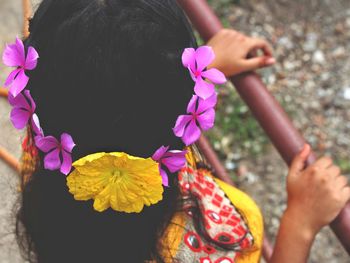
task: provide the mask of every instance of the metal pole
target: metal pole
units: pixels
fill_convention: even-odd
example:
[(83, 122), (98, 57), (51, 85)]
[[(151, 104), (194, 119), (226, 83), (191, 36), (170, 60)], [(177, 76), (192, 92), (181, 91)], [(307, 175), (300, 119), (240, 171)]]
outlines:
[(0, 96), (2, 97), (6, 97), (4, 98), (8, 97), (8, 89), (4, 88), (0, 88)]
[[(292, 123), (282, 108), (276, 100), (268, 91), (257, 74), (250, 72), (235, 76), (231, 79), (241, 97), (246, 103), (284, 160), (289, 166), (294, 156), (300, 151), (305, 142), (305, 140)], [(220, 21), (205, 0), (177, 0), (187, 14), (189, 18), (204, 40), (208, 40), (223, 27)], [(350, 204), (348, 204), (341, 212), (330, 226), (346, 250), (350, 255)], [(315, 161), (315, 156), (313, 153), (308, 160), (309, 164)]]
[(29, 36), (29, 18), (31, 17), (32, 13), (31, 4), (30, 0), (22, 0), (22, 4), (23, 18), (23, 35), (25, 38)]
[(4, 149), (5, 148), (0, 147), (0, 159), (1, 159), (5, 162), (12, 168), (19, 173), (21, 169), (20, 170), (20, 165), (19, 161)]
[(202, 135), (196, 144), (199, 148), (204, 156), (211, 166), (213, 168), (215, 175), (223, 181), (231, 185), (234, 185), (232, 178), (229, 175), (219, 159), (215, 152), (210, 143), (204, 135)]

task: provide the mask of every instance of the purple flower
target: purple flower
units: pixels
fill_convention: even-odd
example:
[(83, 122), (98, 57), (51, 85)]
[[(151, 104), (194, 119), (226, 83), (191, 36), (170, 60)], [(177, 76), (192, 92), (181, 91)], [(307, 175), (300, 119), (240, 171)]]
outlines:
[(34, 132), (36, 136), (43, 137), (44, 135), (42, 128), (41, 128), (39, 119), (37, 115), (37, 114), (34, 113), (32, 116), (31, 125), (32, 129)]
[(37, 52), (33, 47), (29, 47), (27, 55), (26, 57), (23, 41), (16, 37), (16, 44), (7, 45), (4, 51), (3, 56), (3, 63), (7, 66), (11, 67), (15, 67), (18, 69), (13, 70), (9, 75), (5, 82), (5, 86), (10, 88), (9, 92), (15, 97), (25, 88), (30, 78), (25, 74), (25, 70), (32, 70), (36, 67), (39, 56)]
[[(192, 78), (195, 82), (194, 90), (196, 95), (203, 99), (207, 99), (208, 98), (215, 93), (214, 83), (217, 84), (222, 84), (226, 82), (226, 79), (223, 73), (216, 69), (212, 68), (208, 70), (204, 70), (207, 66), (211, 64), (215, 58), (215, 55), (211, 47), (207, 46), (202, 46), (196, 50), (192, 48), (186, 48), (182, 55), (182, 61), (183, 65), (189, 69)], [(209, 80), (210, 82), (203, 80), (205, 79)]]
[(173, 129), (174, 133), (177, 137), (181, 137), (183, 141), (187, 146), (197, 141), (201, 134), (201, 129), (205, 131), (210, 129), (214, 126), (215, 116), (215, 112), (214, 108), (217, 101), (217, 96), (215, 92), (212, 96), (205, 100), (202, 99), (195, 95), (194, 94), (192, 98), (188, 105), (187, 110), (188, 115), (180, 115), (177, 120), (174, 128)]
[(51, 136), (42, 137), (38, 136), (35, 139), (35, 144), (42, 152), (47, 153), (44, 159), (44, 165), (45, 169), (51, 170), (55, 170), (59, 169), (63, 174), (68, 175), (71, 169), (72, 163), (72, 159), (71, 155), (72, 151), (75, 146), (75, 144), (71, 136), (65, 132), (61, 136), (61, 143), (55, 137)]
[(35, 113), (36, 106), (35, 102), (32, 97), (29, 90), (25, 90), (24, 92), (19, 94), (15, 97), (9, 92), (8, 100), (10, 104), (13, 108), (11, 112), (10, 117), (11, 121), (16, 129), (23, 129), (28, 124), (29, 120), (36, 135), (42, 135), (43, 133), (41, 129), (40, 124), (38, 117)]
[(168, 176), (166, 172), (162, 169), (162, 165), (163, 165), (172, 173), (179, 171), (186, 163), (186, 151), (173, 150), (169, 151), (168, 152), (169, 147), (162, 146), (153, 154), (152, 159), (155, 161), (159, 163), (159, 170), (162, 177), (162, 181), (164, 186), (168, 186)]

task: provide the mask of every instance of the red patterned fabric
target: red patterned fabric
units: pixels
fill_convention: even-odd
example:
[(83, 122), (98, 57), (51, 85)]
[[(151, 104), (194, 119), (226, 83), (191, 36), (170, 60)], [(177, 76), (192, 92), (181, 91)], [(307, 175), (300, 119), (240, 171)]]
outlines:
[(180, 190), (182, 191), (183, 207), (187, 217), (192, 220), (186, 220), (185, 231), (183, 237), (183, 241), (176, 257), (181, 262), (223, 263), (235, 262), (235, 258), (239, 257), (240, 252), (253, 246), (254, 240), (243, 217), (211, 176), (209, 171), (204, 169), (196, 170), (190, 167), (185, 167), (178, 174), (179, 178)]

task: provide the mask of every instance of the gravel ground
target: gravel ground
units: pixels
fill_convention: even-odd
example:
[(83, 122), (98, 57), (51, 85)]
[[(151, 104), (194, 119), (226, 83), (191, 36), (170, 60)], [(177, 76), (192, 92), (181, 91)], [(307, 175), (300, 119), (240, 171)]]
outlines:
[[(230, 0), (212, 0), (211, 2), (226, 23), (249, 35), (266, 37), (273, 45), (278, 63), (275, 67), (260, 71), (269, 88), (293, 118), (296, 126), (301, 130), (318, 154), (331, 154), (347, 173), (350, 174), (349, 150), (350, 146), (350, 110), (350, 80), (349, 76), (350, 68), (349, 52), (350, 44), (350, 0), (267, 0), (263, 1), (255, 0), (236, 1)], [(285, 207), (285, 176), (288, 169), (270, 144), (266, 146), (260, 134), (252, 134), (249, 142), (243, 141), (244, 145), (251, 144), (261, 150), (258, 155), (251, 156), (239, 145), (243, 142), (237, 139), (233, 142), (224, 135), (221, 141), (216, 141), (215, 145), (223, 159), (241, 187), (251, 194), (260, 206), (265, 217), (267, 235), (273, 240), (277, 231), (280, 217)], [(18, 180), (16, 174), (0, 161), (0, 263), (22, 263), (13, 234), (14, 228), (13, 208), (17, 195)], [(317, 237), (311, 253), (310, 263), (341, 263), (350, 262), (349, 257), (340, 245), (330, 230), (326, 228)], [(0, 0), (0, 53), (6, 42), (11, 42), (16, 35), (21, 35), (21, 0)], [(9, 122), (8, 117), (10, 109), (5, 100), (0, 99), (0, 144), (16, 156), (20, 156), (20, 139), (23, 135), (15, 130)], [(8, 72), (0, 63), (0, 83), (2, 83)], [(230, 98), (227, 98), (226, 105), (230, 104)], [(232, 112), (232, 106), (226, 112)], [(225, 89), (231, 93), (230, 88)]]
[[(211, 0), (213, 5), (221, 16), (224, 23), (251, 36), (263, 37), (272, 43), (278, 63), (273, 68), (262, 70), (261, 73), (269, 89), (277, 98), (293, 119), (296, 126), (311, 144), (318, 155), (330, 154), (343, 169), (344, 173), (350, 176), (349, 159), (350, 139), (349, 135), (350, 129), (350, 61), (349, 57), (350, 41), (350, 1), (346, 0), (329, 1), (325, 0), (296, 0), (292, 1), (284, 0), (249, 0), (241, 1)], [(234, 175), (240, 187), (252, 195), (262, 209), (266, 224), (266, 233), (272, 241), (275, 237), (279, 226), (279, 219), (285, 208), (286, 201), (285, 180), (287, 168), (271, 145), (264, 145), (264, 141), (257, 135), (250, 136), (251, 141), (242, 141), (239, 136), (221, 133), (222, 139), (214, 143), (227, 168), (231, 168)], [(332, 232), (326, 227), (317, 237), (313, 246), (309, 262), (321, 263), (325, 262), (340, 263), (350, 262), (349, 257), (337, 240)], [(249, 155), (242, 145), (253, 141), (256, 147), (263, 150), (256, 156)], [(232, 112), (232, 98), (224, 96), (223, 100), (227, 108), (226, 112)], [(222, 93), (227, 94), (228, 87)]]

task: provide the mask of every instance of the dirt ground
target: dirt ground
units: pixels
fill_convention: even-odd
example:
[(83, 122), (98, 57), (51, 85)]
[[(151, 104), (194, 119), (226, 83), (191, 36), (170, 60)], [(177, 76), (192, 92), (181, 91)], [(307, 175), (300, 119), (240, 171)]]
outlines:
[[(350, 43), (350, 0), (212, 0), (210, 1), (225, 23), (249, 35), (264, 37), (272, 43), (278, 63), (272, 68), (260, 71), (266, 84), (292, 117), (296, 126), (301, 130), (318, 154), (331, 154), (342, 167), (346, 174), (350, 174), (350, 109), (350, 61), (349, 57)], [(233, 141), (224, 134), (222, 141), (214, 142), (227, 167), (231, 170), (240, 186), (252, 195), (262, 209), (266, 223), (266, 233), (272, 241), (275, 237), (279, 224), (279, 218), (285, 208), (286, 197), (285, 188), (285, 176), (288, 169), (270, 144), (261, 147), (256, 143), (262, 150), (256, 155), (250, 156), (239, 150), (238, 142), (242, 143), (239, 138)], [(22, 263), (14, 236), (14, 205), (18, 196), (17, 183), (17, 175), (0, 160), (0, 263)], [(312, 250), (309, 263), (345, 263), (350, 261), (348, 256), (330, 230), (326, 227), (317, 237)], [(6, 42), (12, 42), (16, 35), (21, 35), (22, 19), (21, 0), (0, 0), (0, 54)], [(19, 158), (20, 154), (20, 141), (23, 135), (12, 127), (8, 119), (10, 109), (6, 101), (0, 98), (0, 145)], [(0, 83), (2, 83), (9, 72), (0, 62)], [(249, 141), (261, 141), (253, 135)], [(237, 177), (237, 170), (241, 171)]]

